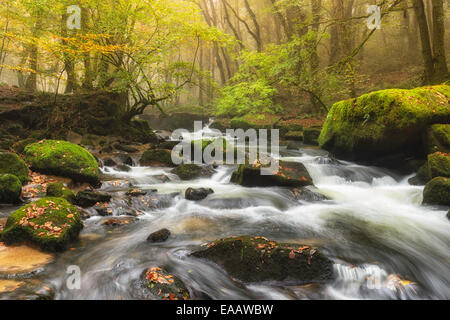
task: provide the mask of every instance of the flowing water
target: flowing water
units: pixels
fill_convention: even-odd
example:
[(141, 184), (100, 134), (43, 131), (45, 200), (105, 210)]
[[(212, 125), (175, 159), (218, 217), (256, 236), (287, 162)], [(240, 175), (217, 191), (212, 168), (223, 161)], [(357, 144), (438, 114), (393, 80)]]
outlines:
[[(367, 167), (332, 159), (323, 150), (303, 148), (298, 150), (282, 150), (282, 159), (303, 163), (311, 174), (318, 191), (331, 200), (309, 203), (296, 200), (288, 190), (281, 188), (246, 188), (229, 183), (231, 175), (236, 166), (221, 166), (213, 176), (192, 181), (181, 181), (166, 168), (135, 167), (129, 172), (120, 172), (110, 168), (104, 168), (106, 180), (123, 180), (121, 185), (108, 184), (104, 189), (114, 195), (113, 203), (118, 208), (113, 214), (121, 214), (126, 203), (123, 199), (129, 183), (143, 190), (158, 190), (150, 195), (156, 205), (148, 207), (138, 202), (132, 209), (141, 213), (135, 222), (117, 228), (101, 226), (104, 217), (94, 216), (85, 221), (80, 241), (73, 249), (62, 254), (38, 278), (56, 291), (55, 299), (139, 299), (147, 297), (137, 282), (144, 269), (154, 266), (163, 266), (183, 280), (195, 298), (204, 299), (450, 299), (450, 223), (447, 219), (445, 208), (421, 206), (423, 187), (408, 185), (408, 177), (402, 177), (381, 168)], [(334, 262), (336, 280), (326, 284), (257, 283), (244, 285), (234, 281), (222, 270), (213, 264), (189, 256), (190, 252), (198, 249), (202, 243), (225, 237), (246, 234), (266, 237), (273, 240), (298, 243), (316, 246)], [(182, 193), (189, 187), (210, 187), (216, 192), (203, 201), (195, 202), (185, 200)], [(81, 267), (81, 290), (69, 290), (66, 285), (66, 268), (72, 264)], [(162, 228), (169, 228), (173, 234), (167, 242), (154, 244), (145, 241), (149, 234)]]

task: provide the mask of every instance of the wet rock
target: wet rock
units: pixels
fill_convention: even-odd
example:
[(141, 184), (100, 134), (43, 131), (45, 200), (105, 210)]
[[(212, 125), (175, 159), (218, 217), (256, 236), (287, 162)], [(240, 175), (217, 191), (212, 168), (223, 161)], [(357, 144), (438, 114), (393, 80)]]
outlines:
[(164, 228), (164, 229), (159, 230), (149, 235), (148, 239), (146, 240), (154, 243), (164, 242), (168, 239), (171, 234), (171, 233), (169, 230)]
[(141, 166), (145, 166), (168, 167), (175, 167), (175, 165), (172, 161), (171, 155), (171, 151), (170, 150), (162, 149), (149, 149), (143, 154), (139, 162)]
[(134, 197), (128, 197), (128, 204), (133, 210), (142, 211), (147, 211), (150, 209), (155, 210), (159, 209), (168, 208), (172, 203), (175, 196), (179, 195), (179, 193), (173, 194), (148, 194), (144, 196)]
[(54, 255), (49, 253), (45, 253), (38, 250), (24, 245), (16, 246), (6, 246), (0, 242), (0, 278), (25, 276), (36, 273), (54, 260)]
[(111, 158), (105, 158), (103, 161), (103, 165), (105, 166), (112, 167), (116, 166), (118, 164)]
[(47, 185), (47, 189), (46, 194), (49, 197), (61, 197), (65, 199), (71, 203), (74, 203), (75, 199), (75, 195), (74, 194), (71, 190), (67, 188), (61, 183), (51, 183)]
[(120, 151), (123, 151), (129, 153), (135, 153), (139, 152), (139, 149), (135, 148), (135, 147), (119, 143), (115, 143), (117, 144), (114, 144), (114, 148)]
[(61, 198), (47, 197), (27, 205), (15, 211), (9, 216), (5, 227), (3, 231), (0, 235), (1, 240), (8, 244), (13, 244), (29, 242), (38, 246), (42, 249), (48, 251), (61, 251), (67, 248), (68, 244), (76, 239), (83, 227), (79, 210), (64, 199)]
[(207, 166), (201, 166), (194, 164), (182, 164), (176, 168), (172, 170), (172, 173), (175, 173), (180, 179), (185, 180), (192, 180), (201, 177), (208, 177), (215, 173), (215, 172), (211, 167)]
[(160, 299), (167, 300), (186, 300), (190, 299), (190, 295), (188, 290), (182, 281), (177, 277), (158, 267), (153, 267), (144, 271), (142, 275), (142, 280), (145, 288), (148, 290), (154, 295)]
[(423, 203), (426, 204), (444, 205), (449, 206), (450, 204), (450, 178), (442, 177), (436, 177), (426, 184), (423, 193)]
[(295, 199), (297, 200), (309, 202), (317, 202), (322, 201), (329, 200), (327, 197), (317, 192), (315, 192), (305, 187), (303, 188), (299, 188), (293, 189), (291, 190), (293, 194)]
[(108, 202), (111, 200), (111, 195), (105, 193), (95, 192), (88, 190), (84, 191), (79, 191), (76, 196), (75, 199), (74, 203), (79, 206), (85, 208), (93, 206), (97, 203), (101, 203)]
[(147, 192), (139, 189), (131, 189), (125, 194), (128, 196), (134, 197), (143, 196), (147, 194)]
[(287, 150), (298, 150), (301, 146), (302, 145), (301, 142), (297, 141), (292, 141), (287, 144)]
[(13, 153), (7, 152), (0, 152), (0, 174), (11, 174), (17, 177), (20, 181), (22, 185), (23, 185), (30, 180), (29, 175), (29, 171), (28, 167), (24, 161), (20, 157)]
[(277, 173), (270, 175), (261, 175), (261, 170), (260, 166), (250, 165), (242, 165), (232, 174), (231, 182), (239, 184), (248, 187), (268, 187), (272, 186), (293, 187), (299, 187), (308, 186), (313, 184), (312, 179), (304, 165), (296, 162), (279, 161), (279, 169)]
[(169, 150), (171, 151), (174, 147), (180, 143), (179, 141), (164, 141), (155, 146), (154, 149), (164, 149)]
[(192, 254), (195, 257), (207, 259), (221, 266), (232, 276), (240, 280), (248, 282), (255, 282), (275, 280), (276, 281), (288, 281), (290, 280), (303, 283), (321, 282), (333, 279), (333, 263), (316, 249), (311, 247), (297, 244), (281, 243), (274, 242), (262, 237), (241, 236), (217, 240), (209, 244), (206, 249), (197, 251)]
[(321, 131), (320, 129), (312, 128), (307, 128), (309, 129), (305, 129), (303, 133), (304, 137), (304, 143), (310, 145), (318, 145), (318, 139), (320, 135)]
[(210, 188), (200, 188), (198, 189), (188, 188), (185, 193), (185, 197), (188, 201), (189, 200), (197, 201), (205, 199), (208, 195), (212, 194), (215, 192)]
[(14, 203), (19, 203), (21, 195), (22, 189), (22, 184), (20, 180), (14, 175), (10, 174), (0, 174), (0, 203), (7, 203), (11, 204)]
[(108, 219), (102, 222), (102, 225), (107, 226), (117, 227), (121, 226), (128, 225), (136, 220), (135, 218), (127, 217), (119, 217), (121, 218), (116, 218)]
[(120, 154), (116, 154), (115, 157), (116, 160), (115, 160), (117, 164), (122, 164), (130, 166), (133, 166), (133, 158), (127, 154), (121, 153)]
[(99, 185), (99, 169), (97, 161), (93, 155), (86, 150), (79, 146), (65, 141), (49, 140), (44, 140), (27, 146), (24, 151), (25, 159), (30, 163), (32, 168), (38, 172), (42, 173), (71, 178), (78, 182), (87, 182), (95, 185)]

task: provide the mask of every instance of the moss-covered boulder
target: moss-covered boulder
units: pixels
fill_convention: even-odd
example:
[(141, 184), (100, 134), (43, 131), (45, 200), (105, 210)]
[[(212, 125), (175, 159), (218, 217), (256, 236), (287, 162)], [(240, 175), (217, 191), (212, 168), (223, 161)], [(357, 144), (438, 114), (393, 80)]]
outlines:
[(13, 244), (27, 242), (37, 245), (42, 249), (48, 251), (60, 251), (66, 249), (69, 243), (75, 240), (78, 236), (83, 227), (79, 210), (64, 199), (52, 197), (46, 197), (23, 207), (17, 210), (10, 215), (3, 231), (0, 235), (1, 240), (7, 244)]
[(59, 197), (63, 198), (69, 202), (74, 204), (75, 198), (75, 194), (69, 188), (65, 187), (63, 183), (48, 183), (46, 193), (47, 197)]
[(201, 166), (194, 164), (181, 164), (176, 168), (171, 171), (176, 174), (181, 180), (191, 180), (196, 179), (202, 177), (206, 177), (210, 176), (215, 172), (211, 167), (207, 166)]
[(432, 178), (439, 177), (450, 177), (450, 153), (445, 153), (438, 152), (428, 155), (428, 177)]
[(446, 153), (450, 153), (450, 124), (436, 124), (431, 126), (427, 132), (426, 145), (427, 151), (428, 153), (441, 152)]
[(304, 143), (310, 145), (318, 145), (318, 139), (321, 133), (321, 130), (316, 128), (308, 128), (303, 131), (304, 138)]
[(87, 182), (93, 184), (99, 184), (99, 169), (97, 161), (93, 155), (83, 148), (77, 145), (65, 141), (53, 140), (42, 140), (26, 147), (24, 151), (25, 158), (31, 165), (32, 169), (42, 173), (71, 178), (78, 182)]
[(301, 187), (311, 185), (313, 184), (311, 177), (304, 165), (300, 163), (295, 162), (279, 161), (279, 171), (271, 175), (261, 175), (261, 165), (240, 165), (237, 171), (234, 172), (230, 181), (247, 187), (269, 187), (273, 186), (290, 187)]
[(321, 282), (329, 280), (333, 278), (333, 263), (316, 249), (305, 245), (274, 242), (262, 237), (241, 236), (217, 240), (209, 244), (207, 248), (193, 253), (193, 256), (210, 260), (224, 268), (231, 276), (246, 282), (275, 281), (293, 280), (302, 283)]
[(371, 160), (396, 153), (401, 153), (415, 155), (424, 155), (423, 134), (432, 124), (441, 123), (448, 123), (450, 119), (449, 101), (450, 97), (450, 85), (440, 85), (417, 88), (412, 90), (391, 89), (369, 93), (358, 98), (339, 102), (333, 105), (328, 115), (319, 139), (319, 143), (321, 147), (345, 159), (358, 160)]
[(0, 152), (0, 174), (11, 174), (16, 176), (20, 180), (23, 185), (30, 180), (29, 175), (29, 170), (26, 164), (20, 157), (13, 153), (7, 152)]
[(446, 205), (449, 206), (450, 204), (450, 178), (442, 177), (436, 177), (426, 184), (423, 194), (423, 203), (426, 204)]
[(173, 163), (171, 155), (171, 150), (163, 149), (150, 149), (146, 151), (145, 151), (141, 158), (139, 162), (141, 166), (147, 166), (168, 167), (173, 167), (177, 166)]
[(20, 180), (14, 175), (8, 174), (0, 174), (0, 203), (16, 203), (20, 202), (20, 198), (22, 189), (22, 184)]
[(186, 300), (190, 299), (190, 295), (188, 290), (182, 281), (177, 277), (171, 274), (159, 267), (151, 267), (143, 272), (142, 277), (143, 282), (145, 288), (149, 290), (152, 294), (160, 299), (165, 300)]

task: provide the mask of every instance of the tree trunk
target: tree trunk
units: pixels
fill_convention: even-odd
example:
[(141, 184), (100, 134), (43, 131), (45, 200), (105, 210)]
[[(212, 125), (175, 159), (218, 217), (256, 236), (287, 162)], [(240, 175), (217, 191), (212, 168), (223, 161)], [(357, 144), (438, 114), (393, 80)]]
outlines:
[(422, 50), (422, 56), (424, 61), (424, 65), (425, 69), (424, 76), (425, 77), (424, 82), (428, 84), (432, 83), (434, 76), (435, 71), (434, 70), (433, 57), (432, 53), (430, 35), (427, 22), (423, 0), (414, 0), (414, 9), (416, 14), (416, 18), (418, 23), (421, 42)]
[(443, 0), (433, 0), (433, 55), (435, 66), (434, 70), (435, 74), (433, 79), (435, 83), (440, 83), (448, 79), (448, 70), (446, 58), (445, 47), (445, 26), (444, 21), (445, 17), (444, 6)]

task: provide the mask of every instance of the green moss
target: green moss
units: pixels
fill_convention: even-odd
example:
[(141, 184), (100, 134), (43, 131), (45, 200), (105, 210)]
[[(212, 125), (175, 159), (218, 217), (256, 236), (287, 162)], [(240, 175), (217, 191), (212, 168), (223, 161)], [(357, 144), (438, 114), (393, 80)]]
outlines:
[(16, 153), (21, 154), (23, 153), (26, 146), (37, 141), (38, 141), (38, 139), (32, 138), (28, 138), (19, 141), (13, 144), (12, 148)]
[(34, 170), (43, 173), (72, 178), (76, 181), (83, 182), (88, 182), (94, 184), (98, 184), (99, 180), (99, 170), (97, 161), (91, 153), (79, 146), (65, 141), (49, 140), (42, 140), (42, 141), (29, 145), (24, 149), (25, 158), (31, 165)]
[(436, 124), (431, 126), (427, 133), (427, 149), (428, 153), (441, 152), (450, 153), (450, 124)]
[(83, 227), (78, 209), (70, 204), (65, 200), (61, 198), (47, 197), (27, 205), (17, 210), (10, 215), (8, 219), (4, 230), (1, 234), (1, 240), (8, 244), (13, 244), (25, 242), (30, 242), (47, 251), (60, 251), (66, 249), (68, 244), (76, 239)]
[(424, 189), (423, 196), (423, 203), (428, 204), (446, 205), (449, 206), (450, 204), (450, 179), (445, 177), (437, 177), (428, 182)]
[(65, 187), (62, 183), (51, 183), (47, 185), (47, 189), (46, 193), (48, 197), (59, 197), (63, 198), (69, 202), (74, 204), (75, 197), (74, 193), (69, 189)]
[(411, 90), (392, 89), (369, 93), (358, 98), (339, 102), (333, 105), (328, 115), (319, 139), (319, 143), (321, 147), (343, 157), (353, 159), (371, 159), (375, 156), (383, 156), (395, 152), (416, 153), (422, 151), (422, 135), (429, 126), (436, 123), (447, 123), (450, 119), (450, 110), (448, 101), (450, 97), (450, 86), (441, 85), (439, 86), (418, 88)]
[(172, 161), (171, 155), (171, 151), (166, 149), (152, 149), (145, 151), (140, 160), (140, 164), (143, 166), (161, 166), (174, 167), (175, 165)]
[(14, 175), (8, 174), (0, 174), (0, 203), (16, 203), (20, 202), (20, 198), (22, 189), (22, 184), (18, 178)]
[(430, 178), (441, 177), (450, 177), (450, 154), (446, 153), (436, 152), (437, 153), (430, 154), (428, 157), (428, 175)]
[(190, 299), (189, 291), (187, 289), (184, 283), (177, 277), (158, 267), (154, 267), (148, 269), (143, 272), (142, 276), (145, 288), (149, 290), (152, 294), (163, 300), (186, 300)]
[(217, 240), (209, 244), (207, 249), (194, 252), (193, 256), (210, 260), (220, 265), (232, 276), (241, 280), (251, 282), (273, 280), (280, 281), (294, 279), (301, 282), (309, 282), (323, 281), (332, 279), (332, 262), (317, 251), (317, 250), (307, 246), (297, 244), (279, 243), (260, 237), (241, 236)]
[(22, 184), (24, 184), (29, 181), (29, 170), (26, 164), (20, 157), (13, 153), (7, 152), (0, 152), (0, 174), (12, 174), (16, 176), (20, 180)]

